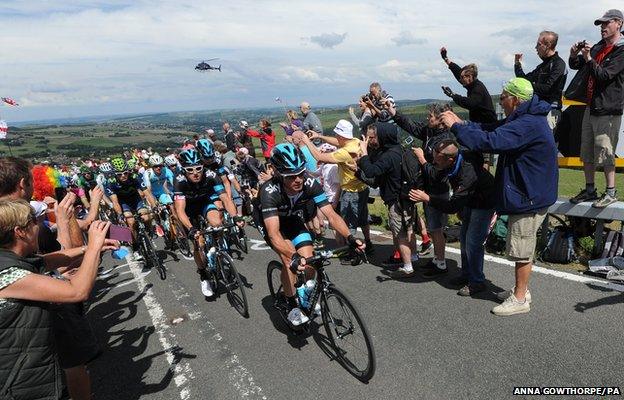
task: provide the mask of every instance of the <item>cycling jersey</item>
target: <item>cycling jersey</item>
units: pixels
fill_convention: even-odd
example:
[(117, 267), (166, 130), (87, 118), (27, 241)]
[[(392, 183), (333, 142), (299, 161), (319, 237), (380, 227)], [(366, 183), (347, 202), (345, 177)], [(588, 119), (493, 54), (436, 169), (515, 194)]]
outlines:
[(219, 177), (228, 175), (227, 174), (227, 170), (223, 166), (220, 154), (217, 152), (215, 152), (215, 156), (213, 160), (209, 163), (205, 162), (204, 167), (214, 172)]
[(274, 216), (286, 217), (289, 216), (297, 216), (306, 222), (313, 218), (317, 207), (322, 207), (329, 204), (327, 197), (323, 190), (322, 185), (312, 176), (306, 175), (306, 179), (303, 185), (302, 191), (293, 196), (288, 196), (283, 189), (281, 183), (274, 178), (266, 182), (261, 186), (259, 191), (260, 207), (262, 215), (262, 219)]
[(302, 191), (293, 196), (287, 195), (279, 181), (275, 178), (264, 183), (259, 190), (259, 197), (255, 200), (254, 215), (254, 220), (261, 234), (268, 245), (273, 247), (264, 224), (264, 219), (278, 215), (281, 235), (292, 242), (296, 249), (312, 244), (312, 237), (304, 223), (315, 217), (317, 207), (322, 207), (329, 204), (327, 197), (323, 191), (322, 186), (317, 180), (307, 174)]
[(151, 189), (153, 195), (157, 197), (166, 192), (164, 186), (167, 181), (169, 185), (173, 185), (174, 176), (172, 172), (166, 167), (162, 167), (160, 175), (157, 175), (153, 169), (146, 170), (143, 176), (145, 186)]
[(205, 214), (208, 210), (217, 209), (213, 204), (214, 198), (218, 198), (220, 194), (225, 192), (223, 184), (213, 171), (204, 168), (204, 174), (201, 181), (197, 183), (193, 183), (187, 180), (186, 176), (182, 174), (177, 176), (174, 183), (174, 200), (186, 200), (186, 205), (185, 210), (188, 217), (192, 218), (201, 214)]
[(117, 195), (118, 200), (124, 211), (131, 210), (136, 210), (143, 207), (143, 204), (140, 192), (146, 189), (144, 182), (135, 176), (132, 176), (122, 183), (118, 178), (113, 181), (109, 181), (105, 188), (106, 195), (110, 197), (113, 195)]

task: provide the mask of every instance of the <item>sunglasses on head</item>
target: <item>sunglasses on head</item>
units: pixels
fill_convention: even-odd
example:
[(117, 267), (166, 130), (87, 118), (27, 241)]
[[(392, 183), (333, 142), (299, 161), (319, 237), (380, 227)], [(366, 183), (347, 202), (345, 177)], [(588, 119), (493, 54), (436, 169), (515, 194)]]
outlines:
[(196, 166), (194, 166), (184, 167), (185, 172), (190, 173), (198, 173), (202, 172), (204, 167), (200, 165)]

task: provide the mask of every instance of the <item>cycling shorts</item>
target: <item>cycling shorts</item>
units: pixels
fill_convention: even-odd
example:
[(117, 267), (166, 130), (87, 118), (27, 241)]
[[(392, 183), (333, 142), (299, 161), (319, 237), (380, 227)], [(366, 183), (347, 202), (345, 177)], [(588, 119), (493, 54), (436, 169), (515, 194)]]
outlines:
[[(285, 239), (291, 241), (296, 249), (297, 249), (307, 246), (312, 246), (313, 242), (312, 236), (302, 220), (298, 217), (292, 216), (294, 217), (281, 216), (279, 218), (280, 228), (280, 232)], [(256, 221), (256, 225), (258, 228), (266, 243), (271, 247), (273, 247), (264, 225), (264, 221)]]

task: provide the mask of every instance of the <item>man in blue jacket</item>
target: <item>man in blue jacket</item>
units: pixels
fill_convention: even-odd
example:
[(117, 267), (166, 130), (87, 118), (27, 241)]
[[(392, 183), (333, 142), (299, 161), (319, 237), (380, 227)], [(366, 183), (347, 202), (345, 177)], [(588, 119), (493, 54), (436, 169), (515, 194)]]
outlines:
[(500, 103), (508, 118), (490, 126), (463, 121), (452, 112), (445, 112), (442, 116), (444, 122), (456, 136), (458, 141), (471, 150), (499, 154), (499, 159), (495, 177), (495, 209), (499, 215), (509, 214), (506, 254), (509, 259), (515, 262), (515, 287), (498, 295), (504, 302), (491, 310), (495, 315), (510, 315), (529, 312), (531, 299), (528, 289), (528, 284), (536, 243), (537, 231), (544, 219), (548, 208), (557, 200), (558, 190), (558, 176), (557, 149), (546, 117), (550, 109), (550, 104), (533, 95), (532, 83), (523, 78), (514, 78), (507, 82), (500, 97)]

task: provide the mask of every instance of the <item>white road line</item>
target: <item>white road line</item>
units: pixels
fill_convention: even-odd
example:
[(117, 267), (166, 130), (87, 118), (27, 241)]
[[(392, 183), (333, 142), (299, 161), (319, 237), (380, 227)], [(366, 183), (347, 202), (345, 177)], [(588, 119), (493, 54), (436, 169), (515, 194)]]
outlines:
[(176, 385), (180, 390), (180, 399), (187, 400), (191, 398), (191, 393), (189, 385), (189, 378), (193, 378), (193, 372), (188, 362), (177, 360), (173, 350), (178, 348), (174, 333), (169, 332), (170, 327), (167, 322), (164, 310), (158, 302), (150, 289), (145, 290), (147, 285), (144, 274), (142, 274), (140, 264), (133, 262), (129, 262), (129, 268), (133, 275), (139, 291), (146, 290), (142, 300), (146, 306), (154, 327), (165, 353), (167, 361), (170, 365), (169, 369), (174, 375), (173, 379)]
[[(624, 285), (618, 284), (613, 282), (571, 273), (562, 271), (555, 270), (548, 268), (539, 266), (534, 264), (532, 271), (546, 275), (549, 275), (568, 280), (585, 284), (591, 284), (611, 290), (622, 292), (624, 292)], [(507, 260), (503, 258), (485, 254), (485, 260), (498, 264), (510, 266), (515, 266), (514, 262)], [(371, 230), (371, 234), (388, 238), (392, 238), (386, 232)], [(447, 246), (445, 252), (461, 255), (460, 249)], [(416, 243), (420, 244), (421, 240)]]
[[(177, 301), (180, 303), (191, 320), (196, 320), (201, 319), (201, 326), (200, 333), (204, 334), (213, 350), (217, 355), (216, 360), (224, 360), (223, 365), (227, 371), (229, 381), (236, 390), (241, 398), (261, 399), (266, 400), (263, 389), (258, 385), (248, 369), (244, 366), (237, 355), (230, 349), (220, 333), (216, 329), (212, 322), (205, 317), (199, 307), (186, 290), (175, 278), (175, 273), (171, 272), (167, 281), (168, 285)], [(227, 301), (224, 295), (221, 300)]]

